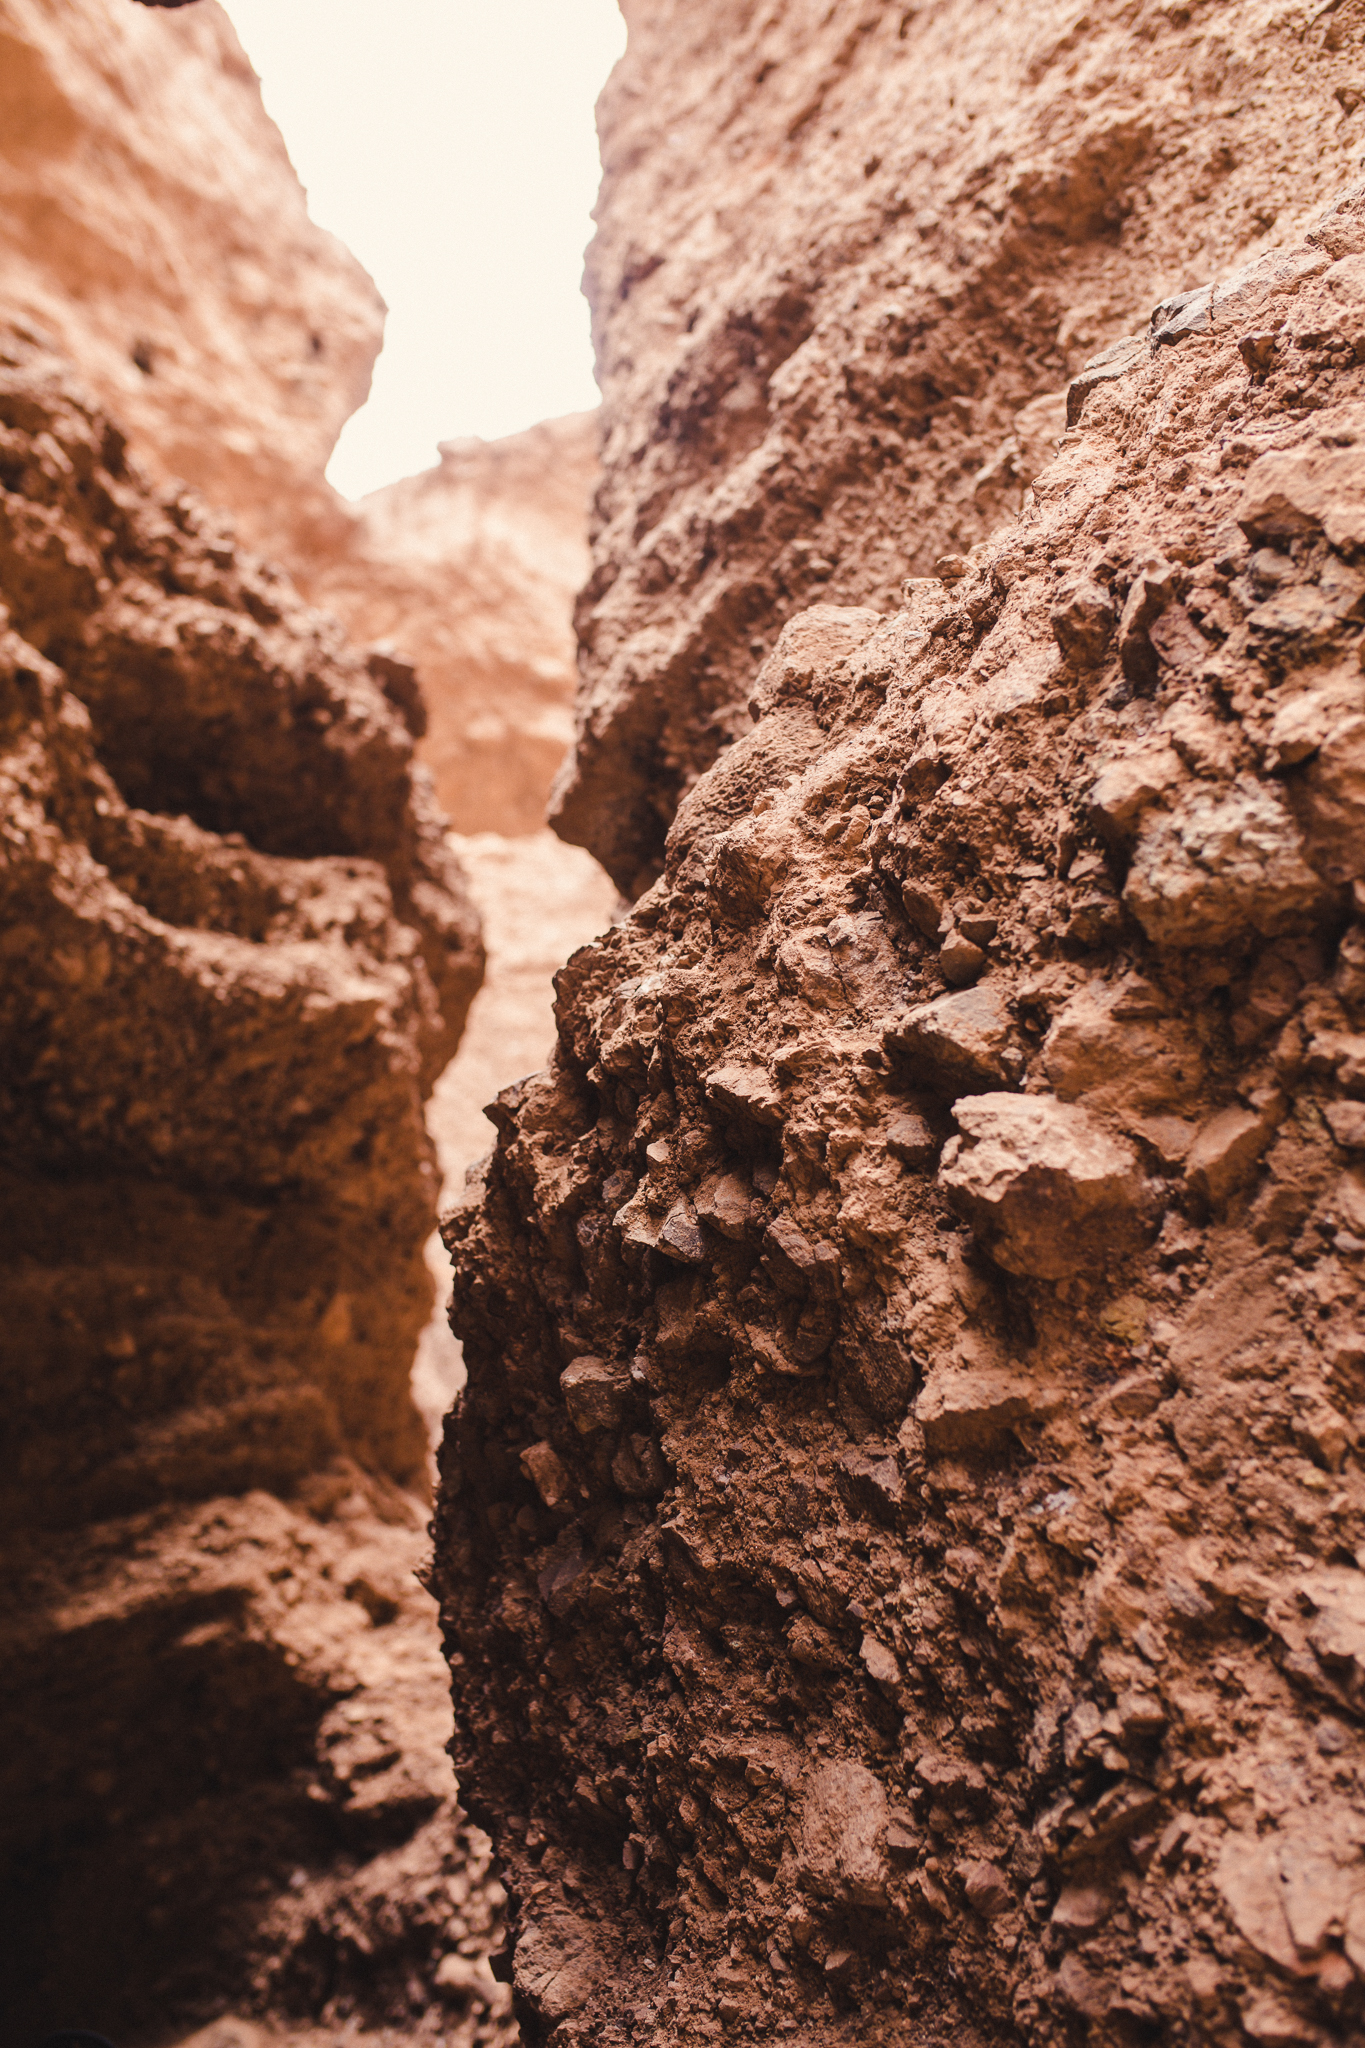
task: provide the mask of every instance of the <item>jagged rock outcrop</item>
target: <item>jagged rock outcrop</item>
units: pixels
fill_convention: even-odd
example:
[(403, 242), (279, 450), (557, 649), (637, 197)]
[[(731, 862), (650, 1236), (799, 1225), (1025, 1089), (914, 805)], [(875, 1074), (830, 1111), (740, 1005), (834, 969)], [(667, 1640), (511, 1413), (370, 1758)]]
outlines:
[[(1208, 272), (1072, 382), (1066, 433), (1012, 522), (897, 591), (898, 569), (975, 532), (965, 398), (980, 429), (972, 467), (1061, 360), (1058, 312), (1126, 302), (1162, 205), (1166, 248), (1239, 240), (1252, 192), (1309, 190), (1336, 146), (1315, 126), (1268, 166), (1257, 142), (1326, 80), (1333, 25), (1244, 8), (1047, 11), (1006, 32), (995, 8), (774, 15), (633, 7), (596, 285), (613, 413), (578, 788), (618, 873), (657, 861), (673, 794), (707, 763), (706, 706), (735, 702), (748, 633), (768, 646), (728, 745), (678, 805), (658, 878), (627, 920), (560, 972), (555, 1063), (500, 1098), (486, 1182), (446, 1224), (470, 1385), (444, 1439), (436, 1569), (455, 1686), (457, 1769), (498, 1849), (513, 1905), (517, 1997), (530, 2040), (623, 2042), (1348, 2043), (1365, 2030), (1365, 1740), (1364, 931), (1365, 191), (1252, 261)], [(921, 172), (890, 156), (906, 218), (879, 197), (859, 266), (832, 265), (826, 235), (778, 237), (759, 185), (854, 244), (886, 134), (892, 79)], [(781, 522), (812, 532), (820, 510), (839, 600), (796, 611)], [(795, 277), (789, 314), (772, 295), (797, 260), (854, 322), (838, 350)], [(761, 395), (782, 335), (806, 476)], [(684, 362), (670, 275), (720, 276)], [(694, 190), (695, 254), (670, 213), (619, 196)], [(692, 567), (653, 576), (662, 524)], [(1197, 156), (1189, 97), (1197, 59), (1208, 83)], [(652, 822), (613, 837), (638, 789)], [(730, 210), (704, 213), (712, 159)], [(693, 127), (669, 124), (669, 93), (688, 94)], [(929, 253), (896, 271), (907, 226)]]
[[(40, 1511), (58, 1470), (85, 1512), (213, 1486), (240, 1457), (262, 1477), (311, 1470), (324, 1437), (360, 1448), (399, 1481), (421, 1473), (421, 1435), (400, 1391), (428, 1297), (420, 1250), (435, 1183), (421, 1099), (453, 1052), (482, 968), (478, 929), (401, 715), (328, 619), (304, 609), (279, 573), (234, 552), (188, 495), (157, 499), (129, 468), (120, 435), (74, 393), (58, 365), (19, 342), (4, 353), (0, 585), (6, 600), (5, 974), (2, 1004), (8, 1243), (33, 1322), (26, 1431), (50, 1444), (51, 1472), (21, 1455), (6, 1468), (4, 1489), (25, 1517)], [(135, 1365), (79, 1419), (70, 1406), (87, 1371), (81, 1297), (131, 1358), (156, 1351), (158, 1321), (186, 1317), (201, 1327), (194, 1383)], [(87, 1187), (93, 1247), (71, 1228), (72, 1187)], [(152, 1252), (163, 1276), (148, 1292), (133, 1280)], [(118, 1306), (107, 1297), (109, 1265), (127, 1269)], [(194, 1410), (193, 1439), (181, 1442), (172, 1419)]]
[(923, 5), (783, 6), (624, 0), (630, 43), (599, 104), (605, 179), (588, 269), (604, 404), (604, 485), (597, 504), (593, 573), (579, 606), (584, 685), (576, 753), (557, 798), (557, 830), (594, 851), (628, 894), (660, 873), (666, 832), (681, 794), (747, 726), (751, 676), (788, 616), (818, 600), (889, 607), (905, 574), (931, 574), (937, 557), (965, 550), (1012, 511), (1061, 430), (1056, 393), (1097, 347), (1136, 326), (1156, 300), (1277, 239), (1352, 176), (1363, 133), (1352, 8), (1270, 9), (1255, 0), (1218, 5), (1047, 0), (1008, 18), (975, 0)]
[[(483, 966), (479, 930), (401, 711), (330, 619), (305, 608), (281, 573), (236, 550), (196, 497), (151, 489), (128, 459), (122, 434), (76, 389), (67, 366), (19, 338), (0, 342), (0, 1018), (0, 1289), (7, 1378), (0, 1505), (7, 1563), (0, 1618), (5, 1773), (0, 1819), (7, 2027), (38, 2036), (77, 2010), (121, 2033), (235, 2002), (352, 1996), (411, 2017), (414, 1974), (449, 1869), (469, 1891), (440, 1747), (445, 1716), (429, 1603), (410, 1579), (420, 1548), (426, 1447), (407, 1379), (433, 1293), (423, 1254), (438, 1189), (422, 1099), (454, 1050)], [(472, 1926), (471, 1942), (495, 1909), (476, 1883)]]
[(571, 706), (576, 680), (573, 601), (588, 572), (586, 529), (589, 501), (597, 473), (597, 418), (593, 412), (559, 418), (497, 441), (466, 440), (442, 443), (440, 465), (360, 500), (345, 534), (298, 565), (298, 578), (312, 600), (336, 612), (359, 644), (373, 643), (416, 668), (429, 717), (420, 748), (445, 813), (460, 832), (530, 833), (542, 829), (548, 793), (572, 735)]

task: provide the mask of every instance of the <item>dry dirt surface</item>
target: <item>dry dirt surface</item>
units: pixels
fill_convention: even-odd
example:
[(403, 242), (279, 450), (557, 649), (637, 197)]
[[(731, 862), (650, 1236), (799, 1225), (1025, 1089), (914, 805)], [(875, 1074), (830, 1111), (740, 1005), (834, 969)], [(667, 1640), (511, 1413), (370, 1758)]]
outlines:
[[(608, 473), (579, 772), (609, 862), (663, 867), (628, 919), (560, 971), (555, 1062), (501, 1098), (498, 1151), (448, 1228), (469, 1384), (443, 1444), (436, 1577), (456, 1693), (456, 1769), (502, 1860), (526, 2038), (572, 2045), (730, 2040), (1050, 2047), (1357, 2043), (1365, 2033), (1365, 1333), (1359, 1315), (1365, 1228), (1365, 190), (1265, 248), (1253, 210), (1303, 203), (1345, 154), (1329, 81), (1356, 53), (1357, 13), (1238, 7), (1043, 8), (1007, 34), (994, 7), (916, 9), (629, 9), (634, 50), (613, 88), (596, 310), (608, 366)], [(972, 478), (1082, 330), (1101, 342), (1156, 273), (1188, 287), (1072, 380), (1059, 449), (986, 542)], [(783, 567), (780, 526), (829, 535), (828, 604)], [(629, 722), (668, 714), (681, 801), (669, 827), (669, 780)], [(714, 701), (744, 706), (718, 758), (694, 687), (714, 649)], [(665, 295), (682, 272), (713, 278), (688, 343)], [(627, 198), (678, 182), (696, 197), (695, 253), (671, 212)], [(608, 623), (643, 664), (615, 699), (603, 694)], [(885, 161), (891, 89), (927, 108)], [(621, 852), (634, 787), (656, 821)], [(1255, 234), (1247, 261), (1186, 266)], [(778, 183), (802, 232), (767, 226)], [(805, 311), (772, 311), (782, 264)], [(912, 246), (895, 299), (878, 266)]]
[[(413, 1582), (423, 1537), (426, 1437), (407, 1390), (411, 1358), (433, 1297), (423, 1253), (439, 1190), (423, 1099), (454, 1050), (483, 966), (478, 923), (398, 707), (332, 621), (306, 609), (281, 573), (237, 551), (195, 497), (151, 488), (64, 365), (17, 337), (0, 343), (0, 1073), (0, 1298), (6, 1356), (0, 1608), (0, 1902), (7, 2039), (81, 2021), (136, 2042), (237, 2003), (500, 2027), (498, 1999), (468, 1958), (496, 1941), (497, 1900), (458, 1826), (444, 1745), (448, 1708), (428, 1597)], [(444, 1978), (437, 1927), (460, 1954)]]
[(752, 677), (789, 615), (817, 601), (891, 607), (905, 574), (931, 574), (938, 556), (966, 549), (1013, 512), (1060, 430), (1056, 393), (1096, 349), (1145, 322), (1152, 304), (1280, 241), (1353, 175), (1365, 136), (1365, 71), (1358, 0), (1034, 0), (1013, 9), (978, 1), (813, 0), (623, 0), (630, 41), (598, 108), (605, 174), (588, 274), (604, 403), (604, 479), (594, 524), (592, 576), (579, 605), (584, 683), (576, 759), (558, 794), (558, 830), (594, 851), (629, 895), (660, 873), (667, 830), (682, 793), (747, 726)]

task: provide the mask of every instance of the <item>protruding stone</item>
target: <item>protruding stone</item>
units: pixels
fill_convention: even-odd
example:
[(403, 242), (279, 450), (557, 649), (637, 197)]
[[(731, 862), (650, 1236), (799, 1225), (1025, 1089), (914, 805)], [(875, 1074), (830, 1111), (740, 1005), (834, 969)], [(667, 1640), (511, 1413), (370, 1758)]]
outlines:
[(1150, 338), (1152, 348), (1175, 345), (1191, 334), (1209, 331), (1211, 324), (1211, 305), (1215, 287), (1211, 282), (1178, 294), (1161, 302), (1153, 311), (1150, 322)]
[(958, 1101), (953, 1111), (966, 1139), (946, 1147), (939, 1176), (951, 1199), (975, 1226), (992, 1258), (1011, 1272), (1052, 1280), (1135, 1249), (1146, 1234), (1142, 1179), (1134, 1150), (1079, 1108), (1048, 1097), (990, 1093)]
[(519, 1463), (525, 1476), (536, 1488), (547, 1508), (555, 1508), (570, 1494), (572, 1483), (569, 1474), (549, 1442), (540, 1441), (521, 1451)]
[(893, 1118), (886, 1131), (887, 1150), (903, 1164), (913, 1170), (924, 1171), (933, 1165), (938, 1149), (938, 1141), (926, 1120), (918, 1114), (907, 1112)]
[(658, 1232), (656, 1249), (679, 1262), (694, 1265), (702, 1263), (706, 1255), (705, 1241), (693, 1205), (684, 1197), (680, 1197), (672, 1206)]
[(1098, 667), (1105, 658), (1115, 625), (1114, 605), (1107, 591), (1090, 577), (1066, 586), (1050, 615), (1052, 631), (1062, 655), (1075, 669), (1084, 671)]
[(920, 1005), (888, 1029), (885, 1041), (888, 1049), (904, 1054), (913, 1078), (945, 1092), (961, 1094), (976, 1090), (998, 1089), (1013, 1078), (1006, 1060), (1011, 1049), (1010, 1019), (1001, 997), (989, 984)]
[(961, 988), (974, 984), (987, 965), (987, 955), (982, 948), (960, 933), (954, 932), (940, 950), (939, 963), (945, 979), (951, 987)]
[(744, 1239), (749, 1229), (749, 1212), (754, 1198), (751, 1184), (739, 1173), (709, 1175), (702, 1183), (697, 1194), (695, 1206), (697, 1217), (704, 1223), (728, 1239), (738, 1242)]
[(1171, 564), (1160, 557), (1148, 559), (1130, 586), (1119, 621), (1117, 645), (1124, 674), (1137, 690), (1149, 690), (1156, 681), (1159, 660), (1150, 638), (1152, 628), (1172, 596), (1176, 575)]
[(740, 1119), (748, 1118), (761, 1126), (779, 1127), (783, 1119), (782, 1101), (766, 1068), (754, 1064), (733, 1063), (717, 1068), (707, 1075), (705, 1084), (708, 1097), (717, 1107)]
[(573, 1360), (560, 1377), (560, 1384), (572, 1422), (577, 1430), (584, 1435), (617, 1428), (624, 1412), (624, 1390), (612, 1368), (599, 1358), (586, 1355)]
[(1201, 1128), (1188, 1155), (1186, 1169), (1189, 1182), (1215, 1209), (1224, 1206), (1231, 1195), (1248, 1178), (1274, 1134), (1274, 1124), (1264, 1116), (1242, 1107), (1231, 1107), (1220, 1112)]
[(1149, 747), (1110, 763), (1100, 774), (1089, 796), (1090, 819), (1111, 846), (1118, 848), (1128, 845), (1143, 812), (1149, 809), (1186, 776), (1178, 755), (1168, 745)]
[(804, 1879), (817, 1894), (853, 1905), (877, 1907), (885, 1903), (888, 1871), (885, 1839), (888, 1805), (883, 1785), (865, 1766), (853, 1762), (829, 1763), (816, 1770), (805, 1788), (798, 1855)]
[(880, 622), (882, 614), (869, 608), (816, 604), (790, 617), (782, 627), (776, 646), (759, 672), (750, 706), (757, 717), (789, 697), (805, 694), (814, 678), (829, 671), (859, 648)]
[(1149, 353), (1147, 337), (1142, 334), (1121, 339), (1087, 362), (1067, 387), (1066, 422), (1068, 428), (1079, 425), (1089, 396), (1103, 384), (1118, 381), (1144, 366)]
[(1304, 860), (1299, 833), (1277, 791), (1246, 780), (1225, 793), (1201, 784), (1187, 792), (1170, 812), (1149, 812), (1142, 827), (1123, 899), (1154, 943), (1175, 948), (1214, 947), (1241, 940), (1253, 933), (1268, 937), (1311, 927), (1330, 912), (1332, 898), (1326, 885)]
[(893, 1690), (901, 1684), (903, 1676), (899, 1662), (892, 1651), (873, 1634), (865, 1632), (860, 1647), (860, 1659), (869, 1678), (879, 1686)]
[(1024, 1375), (986, 1364), (947, 1362), (932, 1369), (915, 1403), (914, 1416), (923, 1433), (926, 1448), (931, 1456), (961, 1456), (990, 1450), (1008, 1439), (1016, 1425), (1026, 1422), (1037, 1410), (1036, 1388)]
[(1365, 1103), (1346, 1101), (1324, 1105), (1323, 1114), (1337, 1144), (1348, 1150), (1365, 1151)]
[(1007, 1876), (997, 1865), (983, 1859), (972, 1859), (958, 1865), (958, 1873), (963, 1885), (964, 1896), (972, 1909), (984, 1918), (992, 1918), (1011, 1910), (1016, 1903), (1014, 1892)]

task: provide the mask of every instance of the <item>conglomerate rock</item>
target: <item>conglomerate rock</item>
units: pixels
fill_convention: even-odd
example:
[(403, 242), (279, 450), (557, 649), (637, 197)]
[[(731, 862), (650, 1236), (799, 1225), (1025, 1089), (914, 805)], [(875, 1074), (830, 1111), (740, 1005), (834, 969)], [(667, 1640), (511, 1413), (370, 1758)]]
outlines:
[(80, 2014), (121, 2034), (241, 2001), (367, 1999), (378, 2012), (442, 2014), (433, 1914), (477, 1947), (494, 1908), (457, 1839), (453, 1789), (440, 1755), (446, 1716), (430, 1603), (411, 1580), (423, 1546), (419, 1505), (427, 1448), (407, 1379), (433, 1293), (423, 1254), (437, 1199), (422, 1099), (454, 1050), (483, 966), (479, 930), (400, 710), (331, 620), (305, 608), (281, 574), (234, 549), (188, 491), (156, 493), (129, 463), (121, 434), (75, 389), (66, 364), (8, 336), (0, 344), (0, 1304), (5, 1333), (0, 1620), (0, 1899), (7, 2036), (36, 2038)]
[[(965, 481), (933, 522), (918, 511), (967, 445), (945, 394), (968, 387), (990, 416), (1030, 391), (1029, 334), (993, 328), (968, 272), (941, 271), (982, 368), (938, 385), (932, 463), (904, 426), (925, 419), (934, 325), (911, 294), (858, 405), (887, 441), (877, 489), (924, 465), (868, 559), (860, 523), (832, 508), (848, 597), (790, 616), (749, 688), (744, 728), (688, 790), (668, 833), (664, 870), (627, 920), (561, 970), (555, 1063), (500, 1097), (484, 1183), (446, 1223), (470, 1383), (443, 1446), (436, 1571), (455, 1684), (457, 1769), (476, 1816), (493, 1830), (512, 1902), (516, 1993), (529, 2039), (580, 2042), (1344, 2043), (1365, 2033), (1365, 1333), (1359, 1314), (1365, 1239), (1365, 191), (1357, 187), (1306, 234), (1173, 302), (1073, 383), (1061, 448), (992, 539), (888, 596), (894, 564), (969, 522)], [(1208, 189), (1228, 192), (1223, 99), (1258, 103), (1242, 42), (1257, 9), (1126, 9), (1167, 113), (1119, 118), (1108, 87), (1051, 156), (981, 180), (980, 248), (1018, 264), (1051, 334), (1069, 274), (1083, 302), (1127, 245), (1107, 217), (1159, 190), (1162, 123), (1191, 141), (1181, 66), (1226, 35), (1202, 145)], [(849, 78), (870, 93), (901, 29), (930, 89), (947, 26), (1006, 34), (994, 8), (821, 15), (866, 62), (792, 94), (791, 129), (841, 119), (848, 169), (807, 196), (832, 216), (875, 163)], [(708, 571), (732, 618), (767, 630), (780, 571), (746, 541), (788, 503), (755, 398), (742, 493)], [(636, 433), (640, 468), (730, 463), (717, 388), (675, 384)], [(1050, 55), (1049, 92), (1114, 58), (1094, 9)], [(759, 82), (736, 62), (734, 101), (706, 99), (706, 121), (742, 120)], [(674, 44), (673, 69), (700, 104), (714, 77)], [(870, 440), (844, 444), (850, 493), (869, 487)], [(685, 37), (679, 10), (633, 10), (648, 35)], [(620, 463), (609, 485), (627, 525), (642, 499)], [(1321, 54), (1307, 30), (1282, 120)], [(739, 352), (773, 330), (719, 313)], [(1026, 198), (1052, 223), (999, 238)], [(668, 596), (658, 640), (690, 647)], [(849, 346), (840, 377), (856, 395), (867, 357)], [(621, 580), (643, 578), (652, 553), (639, 538)], [(714, 223), (695, 262), (726, 260)]]
[(1038, 0), (1012, 11), (970, 0), (920, 5), (814, 0), (624, 0), (629, 45), (598, 106), (605, 174), (588, 274), (604, 403), (604, 483), (597, 501), (593, 574), (579, 605), (583, 680), (577, 748), (557, 798), (557, 830), (596, 853), (625, 892), (637, 894), (658, 874), (673, 810), (693, 779), (748, 725), (749, 682), (787, 617), (815, 601), (892, 606), (903, 578), (968, 547), (1012, 513), (1061, 429), (1058, 392), (1094, 350), (1141, 323), (1154, 302), (1285, 236), (1354, 173), (1365, 130), (1355, 5), (1299, 7), (1268, 0)]

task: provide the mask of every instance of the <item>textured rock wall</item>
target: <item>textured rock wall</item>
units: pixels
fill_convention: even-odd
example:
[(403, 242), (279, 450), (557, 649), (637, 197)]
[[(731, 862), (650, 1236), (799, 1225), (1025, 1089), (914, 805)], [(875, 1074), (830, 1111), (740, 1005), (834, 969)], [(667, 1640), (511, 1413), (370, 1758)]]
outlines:
[(300, 563), (297, 574), (312, 600), (336, 612), (360, 644), (374, 643), (417, 668), (429, 720), (419, 752), (432, 773), (443, 810), (460, 832), (532, 833), (542, 829), (549, 790), (572, 736), (571, 706), (576, 680), (573, 601), (588, 572), (586, 532), (589, 501), (597, 472), (597, 417), (588, 413), (566, 416), (494, 442), (467, 440), (442, 444), (440, 466), (375, 492), (359, 503), (344, 534)]
[(558, 830), (595, 850), (623, 889), (635, 894), (659, 872), (667, 828), (682, 791), (746, 725), (751, 676), (789, 614), (818, 600), (887, 607), (906, 574), (930, 574), (939, 555), (965, 549), (1012, 511), (1057, 434), (1055, 393), (1098, 346), (1128, 331), (1158, 299), (1275, 240), (1350, 176), (1362, 138), (1357, 21), (1351, 7), (1301, 10), (1268, 0), (1170, 6), (1151, 0), (1050, 0), (1009, 15), (971, 0), (897, 6), (625, 0), (630, 44), (600, 104), (605, 182), (588, 272), (604, 398), (604, 483), (580, 617), (584, 681), (577, 757), (558, 796)]
[[(1294, 2043), (1353, 2042), (1365, 2027), (1365, 1839), (1360, 1822), (1365, 1593), (1362, 1026), (1365, 198), (1311, 211), (1354, 140), (1353, 17), (1235, 8), (1042, 9), (1006, 33), (993, 9), (631, 11), (632, 50), (612, 90), (595, 305), (608, 373), (608, 471), (586, 631), (589, 678), (569, 817), (628, 880), (663, 866), (629, 920), (561, 971), (555, 1063), (499, 1099), (497, 1152), (447, 1227), (470, 1387), (446, 1434), (436, 1543), (463, 1786), (496, 1840), (512, 1900), (517, 1998), (530, 2039)], [(1067, 426), (1014, 517), (975, 485), (1017, 414), (1072, 367)], [(814, 312), (781, 311), (782, 268), (820, 284)], [(1306, 208), (1269, 248), (1256, 216)], [(828, 575), (790, 549), (817, 532)]]
[[(449, 1692), (421, 1567), (427, 1441), (409, 1398), (409, 1366), (434, 1293), (423, 1254), (439, 1187), (422, 1101), (453, 1052), (483, 965), (478, 925), (413, 748), (431, 710), (430, 754), (467, 822), (520, 830), (539, 822), (572, 687), (570, 588), (580, 579), (592, 425), (568, 421), (443, 464), (357, 513), (322, 480), (335, 434), (367, 390), (384, 310), (359, 265), (317, 227), (225, 13), (210, 0), (172, 12), (111, 0), (0, 0), (0, 270), (9, 327), (0, 346), (0, 1090), (7, 1140), (0, 1172), (0, 1299), (7, 1325), (0, 1605), (0, 1963), (7, 2028), (31, 2039), (77, 2019), (130, 2042), (231, 2012), (230, 2037), (309, 2041), (400, 2024), (407, 2038), (491, 2043), (509, 2036), (508, 1995), (488, 1971), (502, 1904), (483, 1837), (465, 1827), (448, 1761)], [(500, 696), (475, 760), (462, 762), (457, 732), (483, 690)], [(233, 523), (296, 580), (239, 549)]]
[(9, 320), (27, 324), (79, 368), (87, 386), (131, 437), (143, 463), (163, 479), (183, 479), (231, 512), (250, 543), (272, 554), (336, 518), (338, 502), (321, 479), (341, 426), (365, 397), (382, 337), (383, 305), (367, 274), (338, 240), (309, 220), (306, 199), (230, 21), (214, 0), (171, 12), (110, 0), (0, 0), (0, 263)]
[(445, 813), (461, 831), (536, 832), (569, 739), (576, 672), (570, 613), (586, 574), (586, 512), (597, 470), (595, 415), (552, 421), (496, 443), (448, 443), (438, 466), (351, 505), (328, 485), (323, 472), (344, 422), (366, 398), (385, 313), (373, 283), (341, 243), (309, 219), (306, 198), (227, 14), (212, 0), (170, 14), (117, 0), (0, 0), (0, 278), (10, 315), (79, 366), (84, 383), (129, 435), (139, 461), (163, 482), (188, 481), (230, 517), (245, 540), (287, 566), (306, 599), (335, 613), (360, 645), (376, 642), (419, 672), (430, 723), (419, 744)]
[(457, 1836), (430, 1604), (411, 1579), (422, 1549), (421, 1511), (396, 1482), (421, 1489), (427, 1449), (407, 1378), (433, 1292), (423, 1257), (438, 1185), (422, 1100), (454, 1049), (483, 965), (479, 929), (402, 715), (332, 621), (304, 607), (283, 575), (236, 550), (197, 498), (151, 488), (64, 364), (18, 337), (0, 343), (0, 1073), (0, 1300), (5, 1326), (0, 1697), (6, 1788), (0, 1798), (0, 1902), (8, 2026), (36, 2038), (78, 2012), (118, 2033), (221, 2009), (223, 1997), (319, 2007), (343, 1994), (410, 2019), (415, 1966), (434, 2012), (438, 1929), (476, 1944), (495, 1909)]

